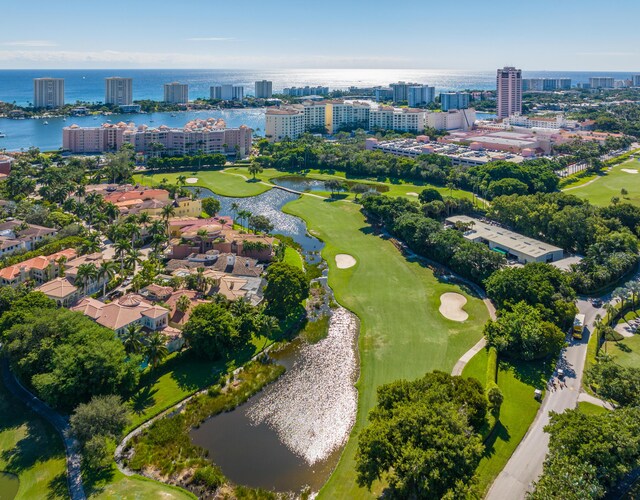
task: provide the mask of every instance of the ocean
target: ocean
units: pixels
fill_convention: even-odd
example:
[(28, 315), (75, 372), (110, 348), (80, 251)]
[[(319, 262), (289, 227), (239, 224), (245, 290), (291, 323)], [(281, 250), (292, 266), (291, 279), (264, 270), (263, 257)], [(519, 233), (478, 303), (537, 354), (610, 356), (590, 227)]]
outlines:
[[(293, 86), (327, 86), (331, 89), (345, 89), (350, 86), (367, 87), (399, 81), (408, 81), (428, 84), (436, 87), (436, 92), (469, 89), (486, 90), (495, 89), (495, 71), (425, 70), (348, 70), (344, 69), (330, 70), (311, 69), (295, 70), (175, 70), (160, 69), (155, 70), (0, 70), (0, 101), (13, 102), (19, 105), (26, 105), (33, 101), (33, 79), (37, 77), (57, 77), (65, 79), (65, 99), (67, 103), (83, 102), (103, 102), (105, 89), (104, 78), (111, 76), (132, 77), (134, 100), (151, 99), (160, 101), (163, 97), (163, 84), (176, 81), (190, 84), (190, 98), (208, 97), (210, 86), (214, 84), (233, 84), (245, 86), (245, 94), (253, 94), (254, 81), (265, 79), (273, 81), (274, 91)], [(609, 76), (619, 79), (630, 78), (630, 73), (523, 71), (524, 78), (543, 77), (555, 78), (564, 77), (572, 78), (574, 84), (587, 82), (590, 76)]]
[[(157, 70), (0, 70), (0, 101), (13, 102), (19, 105), (28, 105), (33, 99), (33, 77), (59, 77), (65, 79), (65, 99), (67, 103), (86, 102), (102, 102), (104, 98), (104, 78), (111, 76), (132, 77), (134, 100), (150, 99), (163, 100), (163, 84), (175, 81), (190, 84), (190, 98), (208, 97), (210, 86), (214, 84), (233, 84), (245, 86), (245, 95), (252, 95), (254, 81), (265, 79), (273, 81), (274, 92), (293, 86), (328, 86), (331, 90), (345, 89), (351, 86), (368, 87), (387, 84), (397, 81), (408, 81), (428, 84), (436, 87), (436, 92), (467, 89), (486, 90), (495, 90), (495, 71), (411, 70), (321, 70), (317, 69), (287, 70)], [(165, 125), (180, 127), (193, 118), (224, 118), (230, 128), (244, 124), (256, 130), (258, 135), (262, 135), (264, 130), (264, 110), (258, 109), (228, 110), (176, 113), (175, 118), (168, 113), (120, 115), (88, 117), (51, 118), (47, 120), (35, 119), (18, 120), (0, 119), (0, 130), (6, 137), (0, 137), (0, 150), (17, 151), (34, 146), (44, 150), (53, 150), (62, 146), (62, 128), (75, 123), (81, 126), (98, 126), (110, 119), (113, 123), (122, 121), (153, 126)], [(572, 79), (573, 84), (587, 82), (590, 76), (609, 76), (619, 79), (630, 78), (630, 73), (523, 71), (524, 78), (545, 77), (552, 78), (567, 77)]]

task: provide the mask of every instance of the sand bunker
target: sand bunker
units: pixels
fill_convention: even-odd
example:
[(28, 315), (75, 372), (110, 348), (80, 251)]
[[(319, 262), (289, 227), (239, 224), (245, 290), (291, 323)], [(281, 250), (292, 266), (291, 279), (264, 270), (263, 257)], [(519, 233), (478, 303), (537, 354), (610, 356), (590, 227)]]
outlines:
[(418, 193), (414, 192), (408, 192), (407, 195), (409, 196), (413, 196), (418, 197), (419, 195)]
[(339, 269), (346, 269), (352, 267), (356, 264), (356, 260), (353, 256), (346, 254), (337, 254), (335, 257), (336, 264)]
[(439, 311), (444, 317), (450, 320), (462, 322), (468, 319), (468, 314), (462, 308), (467, 303), (467, 299), (459, 293), (448, 292), (441, 295), (440, 299), (441, 303)]
[(631, 174), (636, 174), (638, 173), (638, 169), (628, 169), (624, 168), (620, 170), (622, 171)]
[(191, 177), (186, 179), (186, 183), (190, 184), (194, 184), (198, 182), (198, 178), (194, 177)]

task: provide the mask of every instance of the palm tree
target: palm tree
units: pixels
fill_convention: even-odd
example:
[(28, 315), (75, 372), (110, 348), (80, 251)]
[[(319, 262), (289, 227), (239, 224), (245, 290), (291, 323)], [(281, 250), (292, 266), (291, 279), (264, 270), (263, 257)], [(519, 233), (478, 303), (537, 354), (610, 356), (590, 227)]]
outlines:
[(191, 305), (191, 301), (187, 295), (183, 293), (179, 298), (176, 303), (176, 310), (182, 312), (183, 314), (185, 313), (190, 309)]
[(147, 339), (147, 343), (145, 351), (149, 363), (154, 370), (168, 355), (168, 350), (166, 346), (166, 341), (165, 336), (158, 331), (154, 331)]
[(625, 304), (626, 299), (629, 297), (629, 290), (624, 287), (619, 287), (615, 289), (614, 289), (612, 293), (612, 297), (619, 299), (620, 303), (620, 311), (624, 310)]
[(131, 251), (131, 245), (129, 241), (123, 239), (115, 240), (114, 247), (116, 256), (120, 261), (121, 266), (120, 267), (121, 271), (124, 267), (124, 259), (127, 254)]
[(252, 215), (251, 211), (245, 210), (241, 210), (238, 212), (238, 216), (241, 222), (241, 226), (244, 228), (245, 226), (243, 222), (244, 221), (248, 221), (248, 220)]
[(116, 270), (113, 261), (106, 260), (102, 261), (98, 267), (97, 273), (97, 277), (98, 281), (103, 280), (103, 297), (106, 293), (106, 287), (108, 282), (115, 276)]
[(174, 206), (170, 203), (162, 208), (161, 213), (162, 218), (165, 222), (167, 238), (171, 237), (170, 236), (169, 231), (169, 219), (175, 215), (175, 210)]
[(207, 230), (205, 229), (199, 229), (197, 232), (197, 236), (200, 243), (200, 252), (203, 253), (205, 252), (204, 247), (205, 240), (208, 234)]
[(239, 205), (235, 202), (232, 202), (230, 208), (231, 211), (234, 215), (234, 221), (240, 209)]
[(125, 226), (127, 233), (131, 239), (131, 245), (134, 249), (136, 246), (136, 242), (139, 238), (141, 234), (141, 230), (140, 227), (136, 224), (131, 223), (127, 223)]
[(97, 277), (98, 268), (92, 263), (82, 263), (78, 268), (76, 276), (76, 286), (82, 286), (83, 288), (84, 295), (87, 295), (88, 284)]
[(151, 217), (147, 212), (143, 212), (138, 215), (138, 223), (144, 225), (149, 224), (147, 223), (151, 222)]
[(142, 255), (140, 251), (134, 248), (132, 248), (129, 252), (124, 259), (125, 268), (131, 270), (135, 273), (136, 266), (142, 263)]
[(186, 176), (184, 175), (179, 175), (177, 178), (176, 183), (179, 187), (184, 186), (186, 183)]
[(627, 284), (627, 289), (631, 295), (632, 299), (632, 303), (634, 308), (636, 307), (637, 299), (640, 294), (640, 281), (632, 281)]
[(99, 234), (95, 232), (91, 232), (86, 238), (84, 242), (82, 243), (81, 248), (82, 253), (94, 253), (99, 251), (101, 246), (100, 242), (100, 238)]
[(122, 342), (124, 347), (127, 354), (137, 354), (142, 352), (144, 346), (143, 339), (142, 328), (140, 324), (136, 323), (130, 323), (127, 327), (124, 334), (121, 337)]
[(107, 203), (104, 208), (104, 211), (105, 215), (109, 218), (110, 222), (114, 222), (118, 217), (120, 214), (119, 208), (114, 204), (112, 203)]

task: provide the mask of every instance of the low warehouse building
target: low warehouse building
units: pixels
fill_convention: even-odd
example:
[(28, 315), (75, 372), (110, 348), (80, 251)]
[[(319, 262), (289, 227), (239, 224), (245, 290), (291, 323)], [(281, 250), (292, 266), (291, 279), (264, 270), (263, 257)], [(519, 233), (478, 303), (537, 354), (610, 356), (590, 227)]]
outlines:
[(503, 254), (508, 258), (516, 258), (520, 263), (537, 262), (552, 262), (563, 258), (563, 249), (497, 226), (482, 221), (468, 216), (453, 216), (446, 219), (447, 223), (452, 226), (469, 225), (469, 229), (464, 232), (464, 237), (471, 241), (485, 243), (492, 249)]

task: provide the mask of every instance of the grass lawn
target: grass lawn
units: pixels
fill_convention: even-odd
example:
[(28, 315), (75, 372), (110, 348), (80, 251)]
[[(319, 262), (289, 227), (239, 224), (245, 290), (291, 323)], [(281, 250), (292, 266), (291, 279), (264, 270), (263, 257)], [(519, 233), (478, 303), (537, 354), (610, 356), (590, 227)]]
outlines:
[(170, 173), (144, 174), (134, 174), (134, 182), (151, 186), (161, 183), (162, 179), (166, 179), (171, 183), (175, 183), (178, 177), (182, 175), (188, 178), (193, 177), (199, 178), (197, 184), (186, 184), (186, 186), (196, 186), (207, 188), (220, 195), (227, 196), (242, 197), (255, 196), (271, 189), (270, 187), (258, 182), (248, 181), (239, 176), (217, 170), (203, 170), (199, 171), (183, 171)]
[(195, 499), (196, 497), (189, 492), (173, 486), (163, 484), (138, 475), (126, 476), (120, 472), (114, 467), (113, 473), (109, 481), (99, 482), (93, 486), (93, 490), (88, 492), (88, 498), (98, 500), (116, 499), (139, 500), (149, 499), (180, 500)]
[(284, 261), (285, 263), (302, 270), (304, 266), (303, 265), (303, 259), (301, 255), (297, 250), (293, 248), (288, 246), (285, 250)]
[(605, 352), (613, 357), (616, 363), (622, 366), (632, 368), (640, 368), (640, 335), (633, 335), (635, 336), (625, 338), (617, 342), (607, 341), (601, 349), (601, 352)]
[[(44, 498), (49, 499), (68, 498), (65, 455), (62, 441), (55, 429), (12, 396), (0, 380), (0, 470), (18, 475), (20, 483), (16, 499), (29, 499)], [(1, 490), (0, 498), (4, 498)]]
[(578, 409), (583, 413), (590, 415), (599, 415), (610, 411), (598, 405), (593, 404), (588, 402), (583, 401), (578, 403)]
[[(458, 286), (438, 281), (430, 269), (417, 262), (408, 261), (391, 243), (374, 235), (355, 204), (340, 202), (330, 202), (309, 196), (305, 196), (285, 206), (285, 211), (305, 219), (311, 232), (326, 242), (322, 255), (330, 266), (329, 281), (338, 301), (359, 316), (361, 323), (359, 342), (360, 361), (359, 398), (357, 421), (338, 465), (332, 476), (320, 493), (321, 498), (370, 498), (372, 494), (356, 485), (355, 464), (354, 459), (357, 446), (357, 435), (366, 423), (368, 411), (375, 405), (377, 386), (402, 378), (415, 379), (434, 369), (450, 371), (457, 359), (480, 339), (488, 314), (483, 302), (470, 296)], [(465, 308), (470, 318), (462, 323), (447, 320), (438, 313), (441, 293), (455, 291), (465, 294), (469, 298)], [(350, 254), (356, 258), (357, 265), (348, 269), (337, 269), (334, 256), (339, 253)], [(380, 494), (381, 484), (376, 484), (374, 494)]]
[[(545, 386), (547, 377), (543, 369), (539, 369), (535, 364), (521, 362), (512, 364), (500, 360), (497, 382), (504, 396), (504, 401), (501, 407), (500, 420), (492, 433), (485, 442), (485, 453), (476, 472), (479, 492), (484, 495), (495, 478), (504, 467), (534, 420), (540, 405), (534, 398), (534, 390)], [(463, 376), (473, 377), (478, 379), (484, 386), (486, 382), (487, 350), (483, 349), (470, 360), (463, 372)], [(547, 372), (552, 369), (547, 362)]]
[[(624, 172), (623, 169), (636, 170), (640, 171), (640, 160), (633, 160), (615, 166), (605, 174), (602, 175), (590, 184), (569, 191), (568, 193), (586, 199), (595, 205), (605, 206), (610, 204), (612, 197), (619, 197), (621, 202), (625, 202), (640, 206), (640, 173), (636, 174)], [(623, 197), (620, 192), (624, 187), (629, 193)]]

